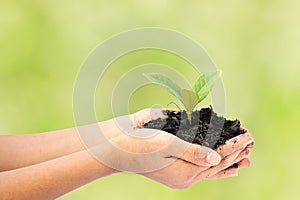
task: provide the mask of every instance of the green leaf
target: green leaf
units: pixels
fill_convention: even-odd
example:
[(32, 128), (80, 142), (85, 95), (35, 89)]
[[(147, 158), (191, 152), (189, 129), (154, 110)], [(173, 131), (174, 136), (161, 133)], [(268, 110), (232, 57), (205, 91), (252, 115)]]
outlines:
[(193, 91), (197, 93), (199, 93), (202, 88), (206, 85), (210, 88), (208, 89), (211, 90), (216, 80), (220, 77), (222, 71), (218, 70), (217, 71), (209, 72), (202, 75), (196, 80), (193, 86)]
[(181, 95), (184, 102), (184, 105), (188, 113), (191, 113), (196, 106), (199, 102), (198, 100), (198, 96), (197, 93), (194, 92), (186, 89), (182, 89), (181, 91)]
[(209, 93), (212, 89), (216, 81), (220, 76), (221, 75), (221, 71), (219, 69), (218, 71), (210, 72), (206, 73), (202, 75), (196, 80), (194, 85), (193, 87), (193, 91), (197, 93), (199, 98), (198, 101), (198, 103), (205, 99)]
[(210, 87), (205, 86), (203, 87), (202, 88), (198, 94), (199, 99), (197, 100), (200, 102), (204, 100), (208, 95), (210, 91), (209, 88)]
[(163, 87), (169, 91), (172, 94), (180, 101), (184, 104), (184, 102), (181, 96), (181, 89), (177, 84), (167, 77), (161, 74), (155, 73), (146, 73), (148, 74), (144, 74), (144, 76), (154, 83), (159, 85)]

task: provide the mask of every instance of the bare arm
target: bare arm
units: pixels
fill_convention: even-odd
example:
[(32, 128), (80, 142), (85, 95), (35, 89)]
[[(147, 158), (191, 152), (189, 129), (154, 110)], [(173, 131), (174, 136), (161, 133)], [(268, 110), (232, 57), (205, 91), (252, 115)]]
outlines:
[(107, 167), (96, 160), (85, 150), (83, 150), (69, 155), (31, 166), (22, 168), (0, 173), (0, 189), (1, 199), (53, 199), (90, 182), (94, 180), (114, 173), (115, 171)]
[[(81, 143), (76, 127), (67, 129), (37, 134), (17, 135), (0, 135), (0, 172), (19, 168), (28, 166), (46, 161), (77, 152), (81, 151), (86, 148)], [(109, 121), (100, 122), (99, 125), (108, 140), (109, 139), (118, 135), (119, 131), (113, 124), (113, 120), (107, 120)]]
[[(248, 152), (253, 139), (250, 133), (241, 135), (226, 144), (217, 152), (202, 146), (190, 144), (164, 131), (136, 129), (138, 125), (146, 122), (162, 114), (162, 110), (152, 110), (146, 109), (127, 117), (119, 117), (117, 123), (112, 120), (102, 122), (98, 124), (104, 134), (107, 143), (98, 143), (86, 150), (78, 137), (76, 128), (32, 135), (0, 136), (0, 176), (0, 195), (5, 199), (53, 199), (94, 180), (120, 171), (129, 171), (141, 174), (173, 188), (186, 188), (199, 181), (205, 179), (221, 178), (237, 174), (237, 168), (229, 167), (236, 162), (239, 167), (247, 166)], [(137, 131), (141, 134), (150, 133), (151, 137), (139, 138), (132, 137)], [(84, 134), (93, 135), (93, 131), (87, 125)], [(118, 125), (125, 124), (125, 129), (120, 130)], [(90, 149), (97, 150), (92, 153), (98, 160), (91, 156)], [(181, 171), (180, 176), (171, 172)], [(128, 135), (123, 133), (122, 130), (127, 130)], [(104, 160), (110, 167), (102, 164)]]

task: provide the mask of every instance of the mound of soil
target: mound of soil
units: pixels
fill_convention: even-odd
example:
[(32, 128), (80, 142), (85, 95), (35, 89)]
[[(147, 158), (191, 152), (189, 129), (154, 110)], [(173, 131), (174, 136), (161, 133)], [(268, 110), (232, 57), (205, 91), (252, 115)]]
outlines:
[(147, 122), (149, 123), (144, 124), (144, 128), (159, 129), (170, 133), (188, 142), (197, 144), (202, 145), (208, 147), (212, 149), (217, 149), (221, 145), (225, 144), (227, 140), (239, 135), (245, 133), (245, 130), (240, 127), (240, 120), (227, 120), (223, 117), (219, 116), (213, 111), (212, 107), (208, 108), (203, 108), (198, 111), (194, 111), (191, 116), (191, 121), (189, 120), (185, 111), (178, 112), (166, 110), (164, 113), (167, 117), (163, 119), (161, 118), (154, 120)]

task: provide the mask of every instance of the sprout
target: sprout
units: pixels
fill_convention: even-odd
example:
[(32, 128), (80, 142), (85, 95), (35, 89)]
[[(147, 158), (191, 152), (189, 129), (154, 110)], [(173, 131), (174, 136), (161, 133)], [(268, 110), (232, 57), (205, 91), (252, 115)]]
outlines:
[(209, 72), (204, 74), (199, 77), (198, 77), (193, 86), (192, 90), (184, 89), (180, 88), (177, 84), (166, 76), (158, 73), (150, 73), (144, 74), (149, 80), (156, 84), (161, 86), (166, 89), (180, 101), (184, 107), (185, 108), (181, 110), (186, 110), (189, 120), (191, 120), (191, 115), (196, 106), (207, 97), (209, 93), (212, 89), (216, 80), (220, 77), (221, 73), (220, 69), (217, 71)]

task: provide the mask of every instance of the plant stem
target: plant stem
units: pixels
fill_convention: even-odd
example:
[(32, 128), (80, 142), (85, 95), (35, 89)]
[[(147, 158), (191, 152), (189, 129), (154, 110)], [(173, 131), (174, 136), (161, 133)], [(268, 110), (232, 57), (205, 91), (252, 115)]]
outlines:
[(191, 111), (187, 111), (187, 114), (188, 120), (190, 123), (191, 125), (192, 118), (191, 120), (192, 114), (192, 112)]

